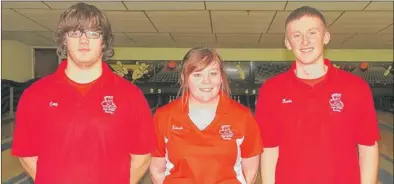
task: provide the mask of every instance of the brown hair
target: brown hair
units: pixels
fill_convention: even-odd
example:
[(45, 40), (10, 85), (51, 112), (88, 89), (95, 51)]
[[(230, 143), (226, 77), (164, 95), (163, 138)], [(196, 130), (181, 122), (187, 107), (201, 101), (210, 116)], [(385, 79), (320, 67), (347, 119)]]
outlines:
[(60, 19), (58, 23), (57, 28), (55, 35), (55, 40), (58, 45), (57, 52), (59, 56), (67, 56), (66, 36), (67, 32), (74, 30), (78, 30), (82, 31), (87, 30), (97, 31), (101, 32), (102, 36), (103, 51), (103, 60), (107, 59), (111, 56), (109, 52), (112, 46), (114, 38), (112, 32), (110, 23), (107, 17), (103, 11), (92, 5), (84, 3), (77, 3), (66, 10), (61, 14)]
[(323, 23), (325, 27), (327, 27), (327, 23), (326, 20), (320, 11), (312, 7), (308, 6), (303, 6), (301, 7), (296, 9), (289, 14), (285, 22), (285, 29), (286, 29), (288, 24), (293, 21), (296, 20), (297, 20), (305, 16), (311, 16), (318, 17)]
[(191, 74), (193, 72), (202, 70), (211, 64), (216, 62), (220, 65), (219, 69), (221, 74), (222, 82), (221, 88), (221, 92), (225, 92), (228, 96), (230, 93), (230, 87), (227, 78), (227, 76), (224, 70), (224, 63), (222, 59), (218, 53), (213, 49), (205, 47), (195, 47), (188, 51), (184, 57), (182, 61), (182, 70), (180, 73), (180, 89), (178, 93), (178, 97), (180, 94), (183, 98), (188, 92), (188, 85), (187, 87), (188, 78)]

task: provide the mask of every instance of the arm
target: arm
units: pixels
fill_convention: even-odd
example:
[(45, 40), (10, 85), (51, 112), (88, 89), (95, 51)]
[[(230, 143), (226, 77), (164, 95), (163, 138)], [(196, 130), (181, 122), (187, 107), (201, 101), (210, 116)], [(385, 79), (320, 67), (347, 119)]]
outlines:
[(36, 108), (30, 106), (36, 104), (35, 101), (36, 97), (32, 96), (31, 88), (27, 88), (23, 93), (19, 101), (17, 110), (15, 118), (15, 129), (13, 133), (13, 138), (11, 150), (13, 155), (19, 158), (22, 166), (27, 173), (35, 180), (37, 171), (37, 165), (39, 144), (39, 140), (38, 136), (40, 135), (40, 125), (36, 115), (41, 113), (34, 112)]
[(358, 103), (357, 107), (363, 107), (356, 110), (355, 113), (358, 113), (353, 117), (356, 117), (355, 122), (358, 124), (355, 124), (357, 128), (356, 133), (356, 141), (358, 145), (359, 155), (359, 161), (361, 180), (361, 184), (377, 184), (379, 155), (378, 144), (377, 142), (380, 138), (380, 136), (376, 111), (374, 105), (372, 93), (367, 83), (363, 82), (361, 89), (357, 90), (359, 92), (357, 101)]
[(359, 153), (359, 160), (361, 176), (361, 184), (377, 184), (378, 180), (378, 173), (379, 155), (378, 144), (376, 141), (375, 144), (372, 146), (358, 145)]
[(261, 138), (259, 129), (254, 117), (253, 116), (251, 112), (248, 112), (250, 113), (246, 116), (245, 123), (245, 132), (244, 141), (241, 145), (241, 157), (243, 158), (241, 163), (242, 165), (243, 174), (244, 174), (247, 184), (252, 184), (256, 182), (257, 172), (258, 172), (260, 155), (262, 152), (263, 148), (263, 144)]
[(279, 147), (275, 147), (271, 148), (264, 148), (264, 151), (261, 156), (261, 170), (262, 180), (263, 184), (274, 184), (275, 182), (275, 174), (276, 166), (278, 158), (279, 152)]
[(135, 91), (130, 99), (130, 105), (134, 103), (132, 112), (130, 114), (131, 123), (129, 123), (128, 132), (130, 137), (126, 140), (127, 142), (129, 152), (131, 159), (130, 164), (130, 184), (137, 184), (141, 179), (147, 170), (149, 166), (151, 159), (151, 152), (156, 149), (156, 136), (154, 128), (153, 118), (148, 104), (144, 96), (140, 90), (136, 86), (134, 89)]
[(149, 166), (151, 159), (151, 158), (150, 154), (140, 155), (135, 155), (131, 154), (131, 159), (130, 178), (130, 184), (137, 184), (138, 182), (143, 176), (147, 170)]
[(259, 126), (261, 134), (262, 140), (264, 140), (264, 147), (263, 152), (261, 155), (261, 163), (260, 167), (261, 171), (261, 177), (263, 184), (275, 184), (275, 176), (276, 166), (279, 155), (279, 129), (277, 123), (278, 121), (275, 117), (274, 106), (275, 108), (275, 103), (273, 100), (276, 92), (271, 90), (275, 90), (275, 88), (270, 88), (270, 80), (268, 80), (261, 88), (259, 91), (259, 97), (257, 101), (256, 108), (256, 114), (255, 112), (256, 121)]
[(38, 157), (36, 156), (34, 157), (25, 157), (19, 158), (20, 161), (22, 166), (27, 173), (31, 176), (33, 180), (35, 180), (36, 174), (36, 166)]
[(256, 181), (257, 171), (258, 173), (260, 155), (258, 155), (248, 158), (246, 158), (242, 160), (242, 165), (243, 173), (244, 173), (247, 184), (254, 184)]
[(153, 157), (152, 160), (150, 167), (151, 179), (153, 184), (162, 184), (164, 180), (165, 176), (165, 166), (166, 162), (164, 157)]
[(152, 179), (153, 184), (162, 184), (164, 180), (165, 176), (166, 163), (165, 156), (166, 151), (165, 148), (165, 141), (164, 143), (165, 137), (164, 128), (162, 128), (163, 124), (162, 120), (161, 122), (161, 117), (166, 117), (167, 120), (168, 115), (163, 114), (162, 116), (161, 110), (159, 107), (156, 112), (153, 119), (154, 119), (155, 129), (157, 137), (157, 144), (158, 144), (157, 148), (152, 154), (152, 161), (150, 167), (151, 181)]

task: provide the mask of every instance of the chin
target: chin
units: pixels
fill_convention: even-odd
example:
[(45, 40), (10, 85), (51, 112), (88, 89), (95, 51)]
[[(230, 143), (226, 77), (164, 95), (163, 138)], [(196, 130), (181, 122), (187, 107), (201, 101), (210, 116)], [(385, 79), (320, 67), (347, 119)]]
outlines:
[(303, 64), (311, 64), (316, 62), (319, 58), (319, 57), (315, 55), (305, 56), (306, 55), (302, 56), (302, 55), (298, 57), (297, 60)]
[(203, 95), (195, 94), (197, 95), (193, 95), (194, 100), (198, 102), (204, 103), (208, 103), (213, 101), (217, 99), (219, 96), (218, 94), (214, 95)]

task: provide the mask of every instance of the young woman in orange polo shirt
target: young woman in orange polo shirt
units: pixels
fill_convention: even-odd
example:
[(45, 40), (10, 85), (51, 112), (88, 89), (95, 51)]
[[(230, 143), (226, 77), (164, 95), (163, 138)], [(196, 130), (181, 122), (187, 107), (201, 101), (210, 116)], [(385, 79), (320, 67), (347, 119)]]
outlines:
[(158, 142), (158, 149), (153, 153), (150, 169), (153, 184), (249, 184), (254, 183), (259, 165), (259, 156), (262, 152), (262, 143), (259, 130), (254, 118), (249, 109), (233, 100), (229, 97), (230, 89), (224, 69), (223, 61), (216, 51), (209, 48), (200, 47), (191, 49), (185, 56), (182, 62), (180, 97), (157, 110), (154, 117)]

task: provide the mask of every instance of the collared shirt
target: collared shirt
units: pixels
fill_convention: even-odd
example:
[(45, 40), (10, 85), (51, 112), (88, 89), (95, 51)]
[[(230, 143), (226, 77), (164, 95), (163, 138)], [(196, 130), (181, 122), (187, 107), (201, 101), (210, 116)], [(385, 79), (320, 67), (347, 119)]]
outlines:
[(380, 139), (376, 113), (374, 107), (372, 94), (368, 85), (363, 79), (348, 72), (333, 67), (330, 61), (325, 58), (325, 64), (329, 68), (323, 80), (312, 86), (297, 78), (294, 71), (296, 66), (294, 62), (290, 70), (274, 77), (263, 84), (259, 92), (259, 97), (256, 107), (256, 120), (260, 128), (265, 147), (274, 147), (279, 146), (279, 157), (276, 170), (276, 184), (318, 184), (360, 184), (360, 177), (357, 144), (372, 145)]
[(38, 156), (36, 184), (95, 184), (99, 183), (106, 184), (111, 183), (124, 184), (129, 183), (130, 171), (130, 154), (147, 154), (156, 148), (153, 120), (149, 107), (142, 93), (136, 86), (114, 74), (106, 63), (102, 64), (103, 70), (102, 74), (84, 95), (73, 86), (65, 80), (65, 69), (68, 61), (63, 61), (56, 72), (38, 81), (25, 90), (19, 102), (16, 114), (16, 126), (13, 139), (12, 154), (21, 157)]
[(191, 120), (188, 115), (188, 104), (184, 97), (179, 98), (172, 102), (158, 109), (154, 117), (158, 139), (158, 148), (152, 155), (155, 157), (165, 157), (166, 161), (166, 167), (164, 184), (193, 184), (197, 183), (210, 184), (216, 184), (220, 183), (233, 184), (246, 183), (242, 171), (242, 158), (247, 158), (258, 155), (262, 153), (262, 141), (261, 141), (258, 127), (250, 110), (225, 95), (221, 95), (214, 120), (204, 129), (200, 130)]

